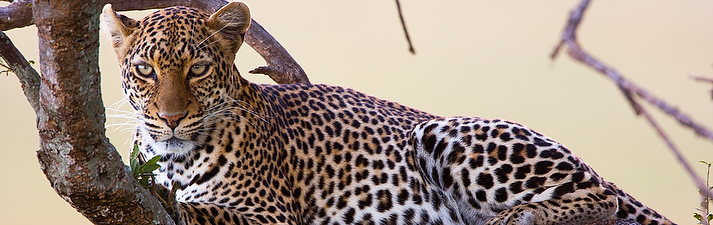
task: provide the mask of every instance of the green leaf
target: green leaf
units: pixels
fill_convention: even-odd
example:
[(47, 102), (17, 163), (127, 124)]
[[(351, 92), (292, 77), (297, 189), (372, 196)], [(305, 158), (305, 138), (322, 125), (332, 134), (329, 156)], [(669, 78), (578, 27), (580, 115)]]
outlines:
[(693, 217), (699, 221), (701, 221), (702, 217), (699, 213), (694, 213)]
[(130, 167), (132, 172), (132, 174), (135, 178), (138, 175), (139, 171), (138, 172), (140, 166), (138, 160), (136, 158), (132, 158), (130, 163)]
[(139, 149), (138, 145), (135, 144), (131, 153), (130, 159), (137, 159), (139, 152), (140, 152)]
[(152, 174), (153, 171), (161, 167), (159, 166), (161, 165), (153, 164), (145, 164), (141, 166), (139, 170), (141, 173), (145, 173)]
[(155, 164), (159, 161), (161, 157), (160, 155), (157, 155), (155, 156), (145, 163), (146, 164)]
[(131, 151), (130, 158), (130, 166), (132, 173), (132, 175), (136, 178), (138, 178), (140, 171), (140, 166), (139, 162), (138, 157), (140, 153), (138, 145), (135, 144), (133, 150)]
[(159, 159), (160, 161), (161, 156), (160, 155), (156, 155), (158, 156), (155, 156), (145, 163), (138, 168), (139, 173), (145, 173), (152, 174), (153, 171), (161, 167), (157, 163)]
[(134, 147), (130, 155), (130, 167), (132, 171), (132, 174), (139, 183), (146, 188), (150, 188), (150, 184), (149, 182), (150, 178), (154, 176), (153, 171), (161, 167), (156, 163), (160, 160), (160, 156), (155, 156), (147, 162), (141, 165), (139, 162), (140, 151), (138, 145), (134, 145)]

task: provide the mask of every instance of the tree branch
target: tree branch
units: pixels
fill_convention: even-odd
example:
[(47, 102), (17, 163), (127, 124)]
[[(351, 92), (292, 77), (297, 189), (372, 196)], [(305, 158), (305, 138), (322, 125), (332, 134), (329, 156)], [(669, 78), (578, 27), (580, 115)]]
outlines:
[[(278, 84), (301, 83), (310, 83), (309, 79), (304, 71), (301, 67), (277, 41), (258, 23), (252, 19), (251, 25), (245, 36), (245, 42), (249, 45), (265, 59), (267, 66), (259, 67), (250, 72), (268, 75), (272, 79)], [(102, 0), (101, 5), (108, 4), (112, 4), (114, 10), (119, 11), (141, 10), (161, 8), (180, 5), (199, 9), (211, 14), (228, 3), (224, 0), (208, 0), (204, 1), (188, 0), (154, 0), (150, 1), (140, 0)], [(6, 31), (10, 29), (28, 26), (33, 24), (31, 7), (27, 7), (33, 0), (18, 0), (5, 7), (0, 7), (0, 30)]]
[(0, 7), (0, 30), (4, 31), (15, 28), (19, 28), (29, 26), (33, 24), (32, 11), (31, 5), (34, 0), (15, 0), (9, 5), (4, 7)]
[(41, 168), (56, 192), (79, 212), (95, 224), (173, 224), (173, 221), (155, 196), (151, 195), (147, 189), (141, 187), (121, 160), (120, 156), (105, 136), (105, 115), (100, 89), (100, 75), (98, 63), (98, 23), (101, 5), (89, 0), (76, 0), (72, 1), (34, 1), (33, 6), (33, 16), (38, 31), (41, 68), (42, 75), (39, 90), (38, 128), (40, 136), (40, 149), (37, 153)]
[(0, 55), (7, 64), (10, 70), (17, 76), (21, 83), (23, 91), (26, 97), (36, 114), (39, 112), (39, 99), (40, 77), (36, 70), (30, 66), (30, 64), (26, 59), (13, 44), (11, 40), (7, 37), (5, 33), (0, 31)]
[(259, 67), (248, 72), (255, 74), (263, 74), (267, 75), (278, 84), (303, 83), (310, 83), (310, 82), (306, 74), (301, 67), (277, 41), (259, 24), (253, 19), (245, 37), (245, 42), (261, 55), (268, 65), (266, 66)]
[(568, 54), (573, 58), (587, 65), (604, 74), (617, 84), (619, 88), (634, 109), (636, 114), (644, 116), (657, 132), (664, 141), (680, 163), (691, 177), (697, 186), (702, 190), (708, 190), (709, 195), (713, 195), (702, 180), (696, 175), (679, 150), (668, 137), (659, 127), (647, 111), (642, 107), (634, 97), (635, 95), (647, 101), (673, 117), (686, 127), (690, 127), (699, 135), (707, 138), (713, 141), (713, 133), (695, 122), (687, 116), (683, 114), (675, 108), (670, 106), (660, 99), (655, 97), (645, 90), (640, 88), (624, 78), (615, 70), (602, 63), (587, 53), (580, 47), (576, 38), (576, 30), (589, 3), (589, 0), (582, 0), (580, 4), (571, 12), (566, 26), (562, 34), (562, 38), (551, 55), (551, 59), (555, 59), (560, 49), (563, 45), (567, 45), (568, 49)]

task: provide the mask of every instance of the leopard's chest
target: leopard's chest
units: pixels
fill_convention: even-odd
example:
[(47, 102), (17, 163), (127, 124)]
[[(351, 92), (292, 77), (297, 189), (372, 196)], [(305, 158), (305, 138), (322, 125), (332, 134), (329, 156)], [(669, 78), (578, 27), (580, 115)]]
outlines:
[(439, 221), (448, 224), (458, 224), (459, 219), (455, 212), (455, 205), (440, 191), (426, 183), (417, 170), (412, 157), (412, 149), (408, 143), (407, 131), (392, 132), (388, 135), (377, 136), (378, 138), (361, 138), (363, 132), (353, 128), (344, 128), (340, 133), (335, 131), (333, 136), (326, 135), (320, 138), (316, 135), (312, 141), (310, 133), (303, 143), (302, 138), (295, 139), (289, 146), (296, 149), (293, 156), (296, 170), (295, 177), (299, 185), (295, 186), (300, 192), (299, 200), (303, 207), (305, 224), (326, 224), (378, 223), (382, 221), (413, 221), (417, 224), (427, 224)]

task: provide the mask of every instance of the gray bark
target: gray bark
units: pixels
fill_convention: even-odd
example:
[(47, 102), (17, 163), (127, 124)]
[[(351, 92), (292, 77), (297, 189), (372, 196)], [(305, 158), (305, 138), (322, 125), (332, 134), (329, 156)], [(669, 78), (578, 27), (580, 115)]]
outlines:
[(82, 0), (69, 1), (35, 1), (32, 7), (34, 20), (38, 29), (41, 69), (42, 76), (39, 88), (38, 128), (40, 136), (40, 149), (37, 153), (41, 167), (56, 192), (82, 214), (95, 224), (169, 224), (173, 222), (157, 199), (135, 181), (128, 168), (122, 162), (120, 156), (105, 136), (105, 118), (100, 89), (100, 74), (98, 64), (99, 18), (101, 6), (95, 2)]

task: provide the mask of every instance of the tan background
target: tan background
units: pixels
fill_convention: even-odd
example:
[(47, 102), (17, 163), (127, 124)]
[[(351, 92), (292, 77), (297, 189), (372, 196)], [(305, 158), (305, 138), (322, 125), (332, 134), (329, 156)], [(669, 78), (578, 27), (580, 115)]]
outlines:
[[(255, 18), (283, 44), (304, 68), (313, 82), (346, 86), (377, 96), (441, 115), (465, 115), (502, 118), (523, 123), (565, 144), (609, 181), (613, 181), (640, 200), (678, 223), (694, 224), (693, 214), (700, 201), (692, 182), (645, 120), (634, 116), (632, 110), (619, 91), (608, 79), (563, 55), (556, 61), (549, 61), (548, 55), (557, 41), (570, 9), (578, 3), (574, 1), (402, 1), (404, 14), (418, 54), (413, 56), (408, 53), (393, 1), (260, 1), (248, 2)], [(613, 66), (625, 76), (713, 129), (711, 85), (692, 82), (688, 77), (691, 73), (713, 77), (713, 1), (625, 1), (603, 0), (593, 2), (578, 33), (583, 47), (596, 57)], [(25, 99), (16, 78), (11, 75), (0, 78), (0, 224), (88, 224), (87, 220), (55, 194), (39, 168), (35, 154), (38, 144), (34, 113)], [(713, 161), (713, 145), (646, 104), (700, 174), (704, 175), (704, 167), (698, 160)], [(107, 40), (102, 38), (101, 59), (104, 103), (108, 106), (122, 99), (114, 53), (109, 49)], [(29, 59), (38, 60), (35, 27), (7, 32)], [(244, 76), (256, 82), (271, 82), (263, 76), (246, 74), (249, 69), (264, 64), (253, 50), (245, 45), (238, 55), (237, 63)], [(126, 158), (130, 126), (110, 126), (106, 133)], [(108, 118), (107, 125), (123, 124), (125, 120)], [(130, 15), (140, 18), (147, 13), (139, 12)]]

